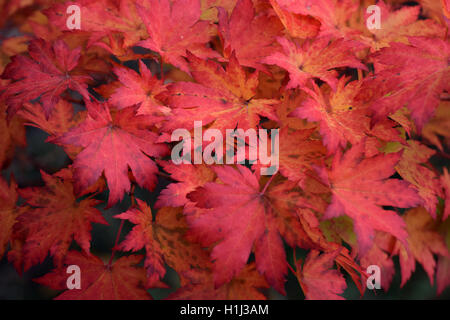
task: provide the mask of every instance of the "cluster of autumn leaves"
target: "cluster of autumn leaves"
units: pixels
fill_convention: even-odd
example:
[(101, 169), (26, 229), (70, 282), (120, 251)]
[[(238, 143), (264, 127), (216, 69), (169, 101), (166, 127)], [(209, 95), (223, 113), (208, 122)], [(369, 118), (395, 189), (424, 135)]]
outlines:
[[(11, 177), (0, 178), (0, 253), (21, 273), (51, 257), (56, 269), (35, 281), (60, 291), (59, 299), (150, 299), (147, 289), (168, 287), (162, 280), (169, 266), (179, 274), (180, 286), (168, 298), (179, 299), (265, 299), (269, 286), (283, 294), (288, 271), (295, 274), (306, 299), (341, 299), (348, 281), (353, 281), (364, 295), (367, 266), (376, 265), (381, 268), (381, 286), (387, 291), (395, 272), (394, 258), (398, 256), (403, 287), (420, 262), (439, 294), (450, 284), (450, 176), (446, 168), (433, 166), (433, 158), (448, 162), (450, 130), (450, 45), (448, 35), (450, 4), (445, 0), (421, 0), (414, 6), (403, 1), (329, 0), (114, 0), (68, 2), (44, 0), (24, 1), (0, 1), (3, 30), (0, 51), (1, 91), (0, 138), (0, 166), (5, 170), (14, 159), (15, 146), (26, 145), (25, 126), (34, 126), (50, 134), (47, 142), (62, 146), (74, 163), (53, 174), (41, 171), (43, 187), (18, 186)], [(259, 162), (246, 165), (173, 164), (170, 159), (171, 133), (178, 128), (193, 130), (195, 121), (202, 121), (205, 128), (219, 129), (279, 129), (279, 172), (272, 176), (259, 176)], [(111, 259), (104, 261), (90, 252), (92, 223), (108, 224), (98, 208), (115, 206), (128, 192), (133, 202), (128, 210), (114, 217), (134, 226), (112, 249)], [(153, 204), (134, 197), (135, 186), (153, 191), (162, 178), (171, 180)], [(78, 265), (82, 273), (82, 289), (66, 290), (67, 265)], [(375, 4), (381, 9), (381, 29), (368, 30), (366, 7)], [(68, 5), (80, 6), (81, 30), (67, 30)], [(295, 257), (296, 248), (308, 252), (304, 261)], [(107, 204), (98, 199), (103, 191), (109, 191)], [(294, 249), (294, 259), (286, 256), (285, 245)], [(138, 68), (129, 68), (129, 61), (138, 61)]]

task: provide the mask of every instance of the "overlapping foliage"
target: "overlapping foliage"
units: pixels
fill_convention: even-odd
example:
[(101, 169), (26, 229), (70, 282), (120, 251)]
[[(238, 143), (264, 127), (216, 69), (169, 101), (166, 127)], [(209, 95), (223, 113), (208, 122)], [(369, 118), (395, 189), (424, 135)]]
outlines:
[[(449, 1), (291, 0), (82, 0), (75, 2), (41, 0), (25, 1), (0, 1), (2, 29), (15, 32), (2, 33), (0, 52), (0, 167), (5, 170), (14, 160), (14, 147), (26, 145), (25, 126), (34, 126), (49, 134), (47, 142), (63, 147), (73, 164), (52, 174), (41, 171), (43, 186), (18, 186), (12, 177), (0, 177), (0, 253), (21, 273), (51, 257), (55, 270), (35, 281), (60, 291), (59, 299), (150, 299), (148, 289), (165, 287), (164, 278), (169, 267), (179, 275), (180, 287), (173, 289), (170, 299), (266, 299), (270, 287), (284, 295), (288, 273), (293, 273), (306, 299), (340, 299), (351, 280), (364, 296), (367, 266), (380, 266), (383, 290), (389, 290), (398, 256), (402, 287), (410, 278), (419, 262), (440, 294), (450, 283), (450, 178), (447, 168), (450, 146), (450, 82)], [(173, 164), (170, 159), (171, 133), (177, 128), (194, 129), (194, 121), (201, 121), (205, 129), (280, 129), (280, 169), (274, 176), (260, 176), (260, 163), (241, 165)], [(125, 222), (133, 227), (112, 249), (110, 261), (104, 261), (92, 253), (92, 223), (108, 224), (99, 209), (116, 205), (129, 194), (132, 206), (114, 217), (122, 222), (117, 239)], [(79, 265), (82, 272), (82, 289), (66, 290), (67, 265)], [(368, 30), (366, 7), (375, 4), (381, 9), (381, 29)], [(81, 30), (69, 30), (66, 23), (70, 4), (81, 7)], [(163, 186), (155, 203), (135, 197), (137, 187), (153, 192), (158, 184)]]

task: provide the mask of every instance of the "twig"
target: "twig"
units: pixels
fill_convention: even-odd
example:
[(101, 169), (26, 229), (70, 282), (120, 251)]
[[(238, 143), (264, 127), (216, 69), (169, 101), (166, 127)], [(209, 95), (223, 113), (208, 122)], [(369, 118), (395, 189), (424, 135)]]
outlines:
[(124, 224), (124, 220), (121, 220), (121, 223), (117, 234), (116, 237), (115, 243), (113, 249), (112, 247), (112, 251), (110, 259), (107, 266), (109, 270), (110, 267), (111, 269), (112, 262), (114, 257), (117, 250), (117, 247), (121, 232)]

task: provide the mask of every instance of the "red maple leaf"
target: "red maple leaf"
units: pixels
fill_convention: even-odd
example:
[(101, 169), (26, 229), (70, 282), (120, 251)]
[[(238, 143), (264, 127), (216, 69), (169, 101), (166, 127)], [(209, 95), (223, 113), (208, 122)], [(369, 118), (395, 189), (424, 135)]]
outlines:
[[(362, 40), (370, 45), (374, 51), (378, 50), (384, 47), (388, 47), (390, 42), (401, 42), (407, 44), (408, 42), (408, 37), (415, 36), (435, 37), (439, 38), (444, 36), (445, 31), (443, 27), (431, 19), (419, 19), (419, 15), (421, 14), (421, 8), (419, 5), (415, 6), (406, 6), (394, 11), (392, 6), (381, 0), (376, 2), (380, 10), (380, 20), (381, 28), (375, 28), (368, 30), (370, 37), (362, 37)], [(369, 13), (366, 11), (365, 18), (366, 22), (369, 17)]]
[(23, 213), (17, 218), (13, 239), (20, 239), (24, 243), (19, 247), (13, 246), (10, 256), (10, 260), (16, 260), (16, 267), (23, 260), (23, 267), (25, 271), (35, 264), (42, 263), (48, 254), (54, 257), (55, 264), (60, 266), (73, 240), (75, 240), (87, 255), (90, 251), (91, 229), (91, 223), (107, 224), (100, 211), (93, 207), (101, 202), (97, 200), (89, 199), (78, 201), (73, 192), (72, 182), (68, 179), (63, 180), (56, 176), (49, 175), (41, 171), (42, 178), (46, 182), (46, 187), (34, 187), (22, 189), (18, 192), (26, 201), (27, 207), (23, 209)]
[[(293, 181), (302, 181), (305, 177), (305, 171), (312, 169), (312, 166), (321, 162), (326, 153), (326, 149), (319, 140), (311, 138), (312, 135), (315, 130), (314, 129), (302, 130), (291, 130), (286, 127), (280, 130), (279, 137), (279, 168), (282, 175)], [(263, 165), (257, 161), (252, 167), (253, 170), (258, 170), (262, 167), (268, 167), (268, 165)], [(291, 146), (298, 146), (298, 148), (294, 148)], [(268, 141), (269, 146), (272, 141)]]
[(375, 79), (368, 80), (368, 86), (377, 89), (378, 97), (373, 98), (371, 107), (375, 114), (373, 122), (381, 119), (393, 113), (402, 107), (407, 106), (411, 111), (411, 116), (420, 132), (427, 121), (431, 119), (439, 103), (441, 93), (450, 91), (450, 67), (448, 63), (450, 58), (450, 42), (434, 38), (416, 37), (408, 37), (410, 45), (399, 43), (391, 43), (390, 47), (384, 48), (377, 52), (373, 56), (375, 68)]
[(13, 181), (9, 184), (0, 177), (0, 258), (2, 258), (5, 251), (10, 240), (10, 238), (13, 232), (13, 227), (16, 222), (16, 219), (19, 213), (17, 209), (16, 204), (18, 199), (18, 195), (16, 190), (17, 186), (15, 182)]
[(386, 119), (370, 129), (370, 113), (367, 107), (357, 99), (358, 93), (363, 83), (359, 81), (348, 82), (348, 77), (341, 77), (337, 85), (336, 92), (330, 92), (327, 88), (319, 87), (313, 82), (313, 90), (308, 89), (304, 89), (312, 97), (305, 100), (300, 107), (293, 111), (290, 115), (309, 120), (319, 122), (320, 132), (323, 138), (323, 142), (330, 153), (336, 152), (339, 147), (345, 148), (348, 142), (355, 144), (361, 142), (366, 136), (372, 136), (389, 141), (402, 141), (397, 130), (392, 128), (396, 123)]
[(25, 128), (23, 124), (23, 119), (18, 116), (8, 117), (8, 114), (6, 112), (6, 105), (0, 101), (0, 168), (2, 169), (11, 162), (10, 161), (14, 155), (14, 152), (17, 146), (26, 146), (26, 141)]
[(407, 233), (405, 229), (405, 223), (395, 211), (382, 209), (381, 206), (391, 206), (404, 208), (417, 206), (422, 202), (417, 193), (408, 182), (396, 179), (389, 179), (395, 172), (395, 166), (401, 158), (401, 153), (382, 154), (369, 158), (363, 158), (364, 142), (354, 146), (344, 154), (340, 151), (335, 155), (330, 172), (323, 168), (317, 170), (323, 182), (330, 187), (332, 194), (332, 200), (324, 215), (325, 219), (339, 216), (345, 214), (353, 219), (355, 232), (357, 236), (360, 253), (362, 257), (372, 246), (374, 237), (374, 230), (384, 231), (391, 234), (406, 244)]
[(201, 11), (200, 0), (140, 0), (137, 4), (138, 12), (142, 19), (147, 29), (149, 35), (148, 39), (138, 42), (137, 45), (159, 53), (164, 61), (173, 65), (188, 73), (189, 69), (184, 58), (187, 50), (202, 58), (215, 57), (219, 56), (216, 52), (205, 45), (216, 32), (215, 26), (209, 22), (200, 20)]
[(432, 254), (438, 254), (445, 257), (449, 257), (450, 255), (443, 238), (438, 232), (435, 223), (427, 211), (422, 207), (411, 209), (403, 216), (405, 221), (408, 233), (408, 251), (402, 244), (397, 242), (394, 251), (395, 254), (399, 254), (399, 258), (402, 277), (401, 285), (402, 287), (411, 276), (416, 267), (416, 260), (421, 264), (428, 275), (431, 283), (433, 286), (436, 266), (436, 262)]
[(339, 39), (330, 42), (330, 38), (326, 37), (318, 38), (313, 41), (305, 41), (302, 45), (298, 44), (295, 40), (291, 41), (283, 37), (279, 37), (278, 41), (283, 48), (283, 52), (277, 52), (263, 59), (262, 62), (276, 65), (288, 71), (290, 79), (286, 87), (288, 89), (299, 87), (304, 87), (309, 79), (317, 78), (329, 84), (335, 92), (338, 81), (337, 78), (337, 73), (334, 69), (340, 67), (345, 67), (358, 68), (363, 70), (367, 70), (366, 66), (361, 63), (354, 55), (354, 42)]
[(30, 41), (29, 52), (30, 58), (21, 55), (13, 57), (11, 62), (6, 68), (2, 76), (5, 79), (10, 79), (13, 81), (6, 86), (2, 96), (5, 99), (8, 106), (8, 112), (11, 117), (14, 114), (21, 108), (24, 103), (29, 102), (39, 98), (45, 111), (47, 118), (59, 100), (62, 93), (68, 89), (80, 92), (84, 99), (89, 100), (89, 94), (87, 90), (87, 83), (91, 78), (90, 76), (70, 74), (77, 65), (80, 58), (81, 49), (70, 50), (66, 43), (61, 40), (57, 40), (52, 44), (40, 39)]
[(194, 127), (194, 119), (205, 125), (211, 124), (210, 128), (220, 129), (224, 135), (227, 129), (241, 128), (245, 130), (249, 128), (256, 128), (261, 117), (266, 117), (270, 119), (276, 119), (273, 105), (278, 101), (274, 99), (255, 99), (256, 91), (258, 84), (258, 72), (256, 71), (248, 75), (240, 65), (234, 54), (230, 58), (225, 71), (218, 63), (203, 60), (191, 54), (188, 54), (189, 66), (194, 78), (198, 83), (188, 82), (178, 82), (171, 84), (168, 88), (169, 92), (168, 103), (173, 108), (172, 113), (168, 118), (165, 129), (170, 130), (181, 128), (190, 129)]
[[(118, 260), (111, 264), (106, 264), (99, 258), (93, 255), (88, 256), (76, 251), (70, 251), (67, 255), (63, 266), (39, 278), (32, 280), (38, 283), (47, 286), (55, 290), (66, 290), (56, 297), (57, 300), (146, 300), (151, 299), (150, 294), (146, 291), (145, 286), (146, 278), (144, 269), (136, 266), (142, 260), (143, 256), (137, 255), (132, 255), (119, 258)], [(75, 265), (79, 267), (81, 272), (81, 289), (75, 289), (67, 290), (67, 282), (69, 275), (66, 268), (71, 265)]]
[(320, 254), (320, 252), (316, 250), (311, 250), (308, 255), (302, 268), (300, 260), (296, 262), (297, 269), (296, 274), (299, 282), (305, 295), (306, 299), (317, 300), (341, 300), (345, 299), (339, 295), (343, 293), (347, 286), (343, 275), (337, 270), (331, 269), (334, 263), (335, 258), (339, 255), (339, 251)]
[(123, 193), (130, 191), (130, 183), (128, 173), (129, 166), (138, 184), (144, 188), (152, 189), (156, 183), (157, 166), (149, 156), (159, 157), (168, 153), (167, 145), (156, 143), (158, 135), (150, 130), (149, 119), (144, 115), (136, 115), (136, 108), (130, 107), (117, 111), (110, 107), (109, 103), (101, 103), (93, 102), (88, 104), (88, 115), (85, 121), (62, 136), (49, 141), (60, 144), (80, 146), (85, 149), (76, 157), (73, 164), (74, 168), (75, 189), (77, 193), (94, 184), (104, 171), (110, 192), (108, 206), (112, 205), (123, 198)]
[(261, 70), (267, 70), (261, 63), (261, 59), (273, 53), (276, 49), (276, 44), (273, 38), (281, 32), (281, 25), (275, 17), (264, 14), (255, 15), (253, 4), (251, 0), (238, 0), (229, 19), (228, 14), (224, 8), (218, 8), (219, 24), (219, 32), (223, 42), (225, 58), (229, 58), (234, 51), (241, 65), (255, 68)]
[(396, 170), (404, 180), (410, 183), (417, 190), (418, 194), (423, 200), (423, 205), (432, 217), (436, 219), (436, 210), (438, 202), (438, 197), (444, 197), (439, 177), (434, 171), (427, 167), (428, 162), (430, 157), (434, 155), (435, 151), (420, 143), (414, 140), (409, 140), (407, 146), (404, 147), (401, 159), (396, 166)]
[(360, 32), (354, 28), (349, 27), (348, 23), (354, 14), (358, 12), (358, 3), (351, 0), (276, 0), (281, 7), (293, 13), (311, 16), (319, 20), (321, 24), (319, 36), (331, 36), (335, 38), (342, 38), (349, 39), (356, 38)]
[(396, 242), (395, 238), (390, 235), (386, 233), (381, 232), (377, 232), (375, 236), (374, 244), (370, 250), (360, 259), (361, 267), (365, 269), (372, 265), (376, 265), (380, 267), (381, 275), (382, 273), (381, 282), (381, 286), (383, 290), (388, 291), (396, 271), (392, 257), (392, 248)]
[(214, 278), (216, 287), (228, 282), (243, 269), (253, 248), (255, 255), (257, 270), (264, 275), (269, 284), (276, 288), (279, 292), (284, 292), (284, 277), (287, 272), (287, 264), (283, 244), (282, 235), (291, 246), (308, 247), (315, 246), (304, 230), (293, 208), (299, 202), (298, 195), (290, 194), (288, 190), (292, 190), (292, 185), (280, 184), (268, 190), (269, 181), (261, 188), (258, 179), (248, 168), (238, 165), (236, 170), (229, 166), (220, 166), (214, 168), (220, 183), (216, 182), (207, 183), (188, 195), (189, 199), (195, 202), (196, 207), (205, 208), (203, 212), (199, 214), (185, 209), (189, 223), (192, 232), (203, 245), (215, 244), (210, 256), (214, 262)]
[(155, 117), (154, 121), (157, 122), (162, 120), (164, 115), (166, 115), (171, 111), (160, 102), (155, 97), (165, 91), (165, 87), (162, 81), (153, 76), (145, 64), (140, 59), (139, 64), (140, 75), (132, 69), (123, 67), (118, 67), (114, 68), (114, 72), (117, 76), (122, 86), (118, 87), (111, 96), (109, 102), (121, 109), (137, 105), (139, 106), (138, 115), (143, 114), (150, 115)]
[(51, 135), (56, 136), (64, 134), (84, 119), (86, 112), (81, 111), (75, 114), (74, 111), (73, 105), (66, 100), (60, 99), (56, 105), (55, 108), (48, 118), (46, 117), (44, 109), (41, 104), (37, 103), (36, 104), (26, 103), (23, 106), (21, 110), (19, 110), (18, 115), (29, 121), (25, 125), (37, 127)]
[(77, 31), (89, 34), (89, 44), (96, 44), (108, 50), (114, 50), (113, 42), (110, 49), (104, 42), (95, 42), (107, 35), (110, 36), (113, 34), (122, 33), (124, 45), (128, 47), (134, 44), (145, 37), (145, 28), (138, 14), (137, 9), (133, 2), (125, 0), (116, 1), (112, 0), (99, 0), (95, 1), (87, 0), (80, 0), (71, 2), (57, 3), (42, 12), (48, 17), (51, 24), (59, 30), (70, 31), (67, 23), (74, 13), (66, 10), (73, 5), (80, 7), (80, 25), (81, 29)]
[(189, 201), (186, 196), (192, 191), (208, 182), (210, 182), (214, 179), (215, 175), (212, 169), (205, 165), (200, 165), (182, 164), (176, 165), (170, 162), (165, 162), (161, 161), (157, 163), (162, 166), (165, 171), (171, 174), (171, 178), (179, 182), (170, 184), (163, 190), (161, 192), (155, 205), (158, 208), (166, 206), (176, 207), (183, 206)]

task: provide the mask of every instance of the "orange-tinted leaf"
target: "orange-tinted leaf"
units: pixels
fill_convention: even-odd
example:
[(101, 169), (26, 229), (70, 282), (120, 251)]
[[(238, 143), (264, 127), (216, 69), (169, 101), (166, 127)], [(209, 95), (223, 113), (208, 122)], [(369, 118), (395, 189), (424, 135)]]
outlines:
[(157, 135), (149, 130), (149, 122), (147, 117), (142, 115), (137, 116), (135, 108), (129, 107), (115, 112), (108, 103), (95, 103), (88, 104), (88, 116), (81, 124), (59, 138), (50, 140), (59, 144), (79, 146), (84, 148), (74, 161), (74, 167), (75, 189), (77, 193), (94, 184), (104, 171), (110, 191), (108, 206), (112, 205), (123, 198), (123, 193), (130, 191), (130, 183), (128, 175), (128, 167), (130, 167), (137, 182), (140, 186), (151, 189), (156, 185), (157, 166), (148, 156), (158, 157), (166, 154), (168, 150), (165, 145), (156, 143)]
[(320, 255), (320, 251), (312, 250), (308, 255), (302, 268), (300, 260), (296, 262), (297, 271), (297, 277), (307, 300), (341, 300), (345, 299), (341, 295), (347, 287), (344, 277), (336, 270), (332, 269), (335, 259), (338, 255), (339, 251), (328, 253), (324, 253)]
[(31, 122), (26, 125), (31, 125), (39, 128), (51, 135), (58, 136), (69, 131), (73, 127), (83, 120), (86, 115), (84, 112), (79, 112), (74, 116), (74, 109), (71, 103), (61, 98), (56, 105), (54, 110), (48, 118), (46, 117), (45, 112), (41, 104), (36, 103), (36, 104), (25, 103), (22, 108), (18, 113), (22, 117)]
[(328, 96), (324, 96), (323, 92), (313, 83), (315, 91), (310, 92), (311, 98), (307, 99), (299, 108), (294, 111), (291, 115), (301, 118), (319, 122), (320, 130), (324, 143), (327, 147), (330, 153), (336, 152), (339, 147), (346, 147), (348, 141), (354, 144), (361, 141), (369, 129), (370, 120), (367, 116), (367, 110), (355, 101), (355, 97), (358, 93), (361, 83), (359, 82), (352, 82), (345, 85), (347, 78), (341, 78), (338, 83), (335, 93), (331, 92)]
[(57, 269), (33, 281), (48, 286), (56, 290), (63, 290), (67, 289), (66, 281), (69, 276), (66, 271), (68, 265), (76, 265), (80, 268), (81, 274), (81, 289), (76, 289), (66, 290), (54, 299), (61, 300), (146, 300), (151, 299), (150, 295), (145, 289), (146, 278), (144, 269), (136, 266), (141, 261), (143, 257), (138, 255), (132, 255), (120, 258), (110, 266), (105, 264), (101, 259), (93, 255), (88, 256), (76, 251), (70, 251), (67, 255), (63, 267)]
[(145, 264), (149, 286), (163, 278), (166, 272), (165, 263), (179, 273), (187, 272), (192, 268), (201, 268), (207, 266), (208, 258), (207, 253), (197, 245), (190, 243), (185, 237), (187, 226), (181, 209), (177, 208), (163, 208), (158, 211), (154, 223), (150, 207), (142, 201), (137, 198), (138, 208), (133, 208), (121, 214), (114, 216), (116, 218), (128, 220), (135, 225), (124, 241), (119, 246), (120, 249), (127, 251), (137, 251), (145, 247), (146, 253)]
[(15, 116), (8, 120), (8, 117), (6, 113), (6, 108), (4, 104), (0, 102), (0, 168), (8, 164), (14, 153), (16, 146), (25, 146), (26, 144), (25, 129), (23, 124), (23, 120), (19, 117)]
[(428, 275), (432, 285), (434, 282), (434, 277), (436, 266), (436, 262), (432, 254), (439, 254), (447, 257), (449, 253), (443, 238), (436, 230), (433, 220), (428, 213), (423, 207), (419, 207), (410, 210), (403, 216), (405, 221), (408, 234), (407, 240), (410, 251), (406, 250), (399, 242), (395, 251), (399, 254), (402, 277), (401, 287), (403, 286), (410, 277), (415, 268), (416, 260), (421, 264)]
[(444, 168), (444, 172), (442, 176), (441, 177), (441, 183), (443, 187), (445, 196), (444, 202), (445, 200), (445, 207), (444, 214), (442, 219), (445, 220), (450, 216), (450, 176), (448, 171), (447, 168)]
[(73, 192), (73, 187), (70, 180), (63, 180), (55, 176), (49, 175), (42, 171), (41, 175), (47, 186), (26, 188), (19, 191), (21, 197), (25, 199), (28, 206), (18, 218), (15, 232), (19, 237), (23, 237), (24, 245), (19, 251), (13, 254), (17, 261), (17, 255), (22, 255), (24, 270), (28, 270), (31, 266), (43, 262), (48, 254), (54, 257), (55, 264), (60, 266), (73, 240), (75, 240), (87, 255), (90, 251), (91, 231), (91, 223), (107, 224), (100, 211), (94, 207), (100, 201), (89, 199), (78, 201)]
[[(282, 175), (293, 181), (299, 181), (305, 179), (305, 171), (320, 163), (326, 153), (326, 149), (319, 140), (311, 138), (311, 137), (315, 129), (293, 131), (286, 128), (280, 130), (279, 139), (279, 168)], [(257, 171), (261, 165), (259, 164), (254, 164), (252, 168)], [(296, 149), (292, 147), (296, 145)]]
[(167, 172), (171, 174), (171, 178), (180, 182), (169, 184), (166, 189), (162, 190), (155, 205), (155, 206), (159, 208), (167, 206), (174, 207), (184, 206), (189, 201), (186, 196), (189, 193), (198, 187), (203, 186), (206, 182), (210, 182), (214, 179), (215, 175), (213, 171), (205, 165), (200, 165), (182, 164), (178, 165), (168, 162), (162, 162), (158, 162), (163, 168)]
[(411, 183), (418, 192), (419, 196), (423, 199), (423, 204), (432, 217), (436, 218), (436, 208), (438, 201), (438, 197), (442, 197), (442, 191), (439, 179), (435, 172), (425, 166), (429, 158), (436, 152), (415, 140), (410, 140), (405, 148), (400, 161), (396, 166), (397, 172), (401, 175), (403, 179)]
[(270, 119), (276, 119), (273, 106), (278, 101), (273, 99), (253, 99), (258, 85), (258, 71), (247, 75), (234, 55), (231, 56), (226, 71), (216, 62), (202, 60), (189, 53), (189, 66), (195, 80), (200, 83), (184, 82), (177, 82), (169, 86), (169, 105), (174, 108), (165, 128), (169, 130), (180, 128), (190, 129), (194, 127), (194, 120), (201, 121), (203, 125), (211, 124), (211, 128), (220, 129), (224, 135), (226, 129), (242, 128), (246, 130), (257, 126), (261, 117), (266, 117)]
[(11, 236), (13, 231), (13, 227), (16, 222), (16, 219), (19, 213), (16, 206), (16, 203), (18, 199), (18, 195), (16, 190), (17, 186), (15, 182), (11, 181), (10, 185), (0, 177), (0, 258), (2, 258), (4, 253), (6, 250)]
[[(376, 3), (380, 10), (380, 23), (382, 27), (378, 29), (375, 28), (368, 30), (372, 35), (372, 38), (366, 40), (370, 44), (373, 50), (376, 51), (384, 47), (388, 47), (390, 42), (400, 42), (408, 44), (408, 37), (414, 36), (435, 37), (439, 38), (444, 36), (444, 28), (431, 19), (418, 19), (421, 10), (420, 6), (406, 6), (394, 11), (391, 6), (380, 0)], [(369, 18), (366, 12), (365, 21)]]
[[(439, 148), (439, 150), (444, 151), (444, 147), (450, 147), (450, 101), (441, 101), (439, 106), (436, 111), (434, 117), (427, 123), (422, 131), (422, 136), (425, 138), (435, 146)], [(444, 143), (442, 143), (440, 137), (444, 137)]]
[(262, 276), (257, 272), (255, 264), (252, 263), (245, 266), (243, 270), (232, 280), (228, 283), (218, 288), (215, 287), (213, 279), (213, 274), (207, 270), (198, 272), (192, 272), (188, 274), (184, 274), (184, 277), (188, 278), (191, 280), (187, 285), (183, 286), (169, 296), (169, 299), (178, 300), (265, 300), (266, 296), (260, 291), (269, 287), (263, 276)]

